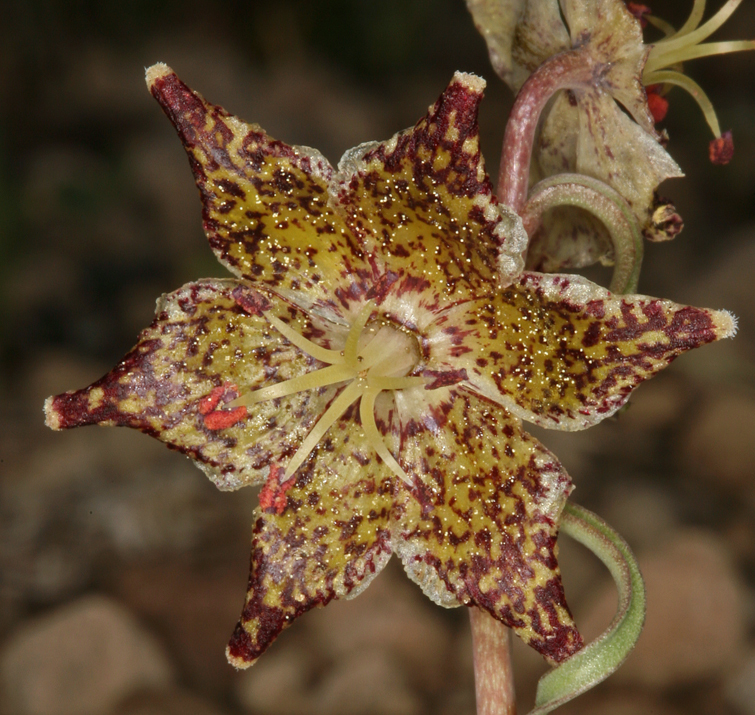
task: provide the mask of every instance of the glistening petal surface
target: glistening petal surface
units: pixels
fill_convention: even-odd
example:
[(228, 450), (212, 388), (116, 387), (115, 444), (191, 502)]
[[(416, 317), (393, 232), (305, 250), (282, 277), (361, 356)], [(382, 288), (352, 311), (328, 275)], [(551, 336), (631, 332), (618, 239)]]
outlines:
[[(300, 375), (322, 365), (286, 341), (261, 314), (254, 314), (255, 305), (288, 322), (306, 336), (316, 332), (321, 343), (341, 349), (344, 336), (328, 332), (328, 323), (295, 310), (280, 300), (271, 301), (234, 280), (208, 280), (188, 285), (161, 299), (153, 325), (143, 331), (135, 348), (108, 374), (88, 388), (50, 398), (46, 407), (49, 426), (59, 429), (91, 424), (128, 426), (150, 434), (194, 458), (220, 488), (231, 489), (262, 481), (269, 463), (293, 452), (332, 398), (333, 388), (307, 391), (251, 406), (249, 414), (229, 424), (223, 420), (225, 403), (249, 391)], [(212, 429), (211, 411), (219, 415), (223, 429)]]
[(480, 606), (514, 630), (522, 639), (552, 661), (559, 662), (581, 648), (582, 641), (566, 604), (555, 552), (558, 516), (572, 486), (569, 478), (555, 457), (522, 430), (520, 421), (492, 402), (464, 390), (444, 388), (405, 391), (396, 396), (396, 410), (401, 436), (401, 461), (408, 473), (423, 474), (425, 485), (414, 495), (400, 488), (395, 508), (394, 547), (410, 577), (438, 604), (448, 606), (460, 603)]
[(477, 113), (485, 82), (472, 75), (457, 73), (445, 91), (417, 125), (386, 142), (364, 145), (346, 154), (339, 164), (337, 207), (350, 231), (357, 236), (378, 276), (373, 295), (399, 321), (421, 327), (427, 323), (431, 312), (507, 284), (523, 269), (522, 255), (527, 238), (516, 215), (496, 203), (480, 151)]
[(545, 427), (566, 430), (584, 429), (606, 418), (624, 404), (634, 388), (685, 351), (734, 333), (735, 324), (731, 314), (686, 306), (644, 296), (617, 296), (579, 276), (523, 273), (519, 281), (488, 300), (478, 301), (476, 305), (449, 309), (426, 331), (435, 370), (442, 370), (447, 364), (466, 371), (466, 384), (503, 405), (522, 418)]

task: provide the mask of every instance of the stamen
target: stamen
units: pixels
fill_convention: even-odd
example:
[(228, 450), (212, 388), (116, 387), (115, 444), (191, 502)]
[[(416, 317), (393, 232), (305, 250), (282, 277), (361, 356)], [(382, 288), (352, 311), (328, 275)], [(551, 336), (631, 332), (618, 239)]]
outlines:
[(324, 413), (304, 440), (297, 451), (293, 456), (286, 469), (285, 478), (289, 479), (301, 465), (324, 436), (333, 423), (341, 416), (352, 403), (362, 395), (365, 389), (365, 385), (363, 379), (356, 379), (347, 386)]
[(385, 465), (410, 487), (414, 487), (412, 481), (388, 449), (377, 427), (374, 415), (375, 400), (381, 389), (374, 387), (369, 387), (362, 395), (360, 403), (360, 417), (365, 436), (370, 445), (382, 460)]
[[(650, 54), (653, 59), (659, 55), (672, 53), (681, 48), (691, 45), (697, 45), (711, 35), (723, 25), (743, 0), (728, 0), (717, 13), (701, 26), (694, 30), (683, 35), (678, 33), (675, 37), (661, 41), (654, 46)], [(667, 66), (672, 63), (666, 62), (661, 66)]]
[(686, 35), (697, 28), (704, 14), (706, 4), (706, 0), (694, 0), (693, 7), (687, 20), (684, 24), (674, 36), (679, 37)]
[(344, 359), (340, 351), (330, 350), (316, 344), (309, 340), (278, 318), (267, 311), (263, 311), (263, 315), (268, 321), (272, 325), (294, 345), (304, 352), (322, 362), (332, 364), (344, 364)]
[(666, 38), (677, 36), (678, 34), (674, 27), (669, 23), (658, 17), (650, 15), (645, 15), (644, 19), (650, 24), (663, 32)]
[(290, 479), (308, 457), (330, 428), (356, 400), (361, 398), (360, 416), (367, 441), (388, 468), (411, 487), (412, 482), (385, 444), (376, 424), (374, 414), (375, 399), (381, 391), (405, 389), (426, 385), (426, 379), (421, 377), (407, 377), (417, 363), (420, 356), (409, 335), (393, 327), (375, 325), (368, 330), (366, 326), (374, 309), (373, 301), (367, 301), (361, 309), (349, 329), (343, 352), (326, 349), (305, 338), (290, 326), (268, 312), (262, 312), (267, 319), (290, 343), (329, 366), (247, 393), (228, 403), (227, 407), (243, 410), (257, 403), (335, 384), (350, 381), (337, 396), (304, 439), (287, 466), (283, 481)]
[(724, 54), (755, 49), (755, 41), (726, 41), (714, 43), (709, 43), (689, 46), (674, 52), (672, 59), (665, 54), (660, 57), (660, 62), (651, 63), (649, 59), (643, 77), (643, 82), (648, 74), (664, 67), (707, 56)]
[(664, 71), (656, 71), (645, 77), (652, 84), (671, 84), (679, 86), (687, 91), (699, 105), (711, 130), (715, 137), (720, 137), (721, 133), (720, 126), (713, 105), (701, 87), (693, 80), (687, 76), (679, 72), (668, 70)]
[[(705, 12), (705, 0), (694, 0), (693, 8), (688, 19), (678, 32), (668, 35), (674, 28), (658, 18), (647, 17), (648, 21), (666, 33), (667, 37), (651, 45), (642, 78), (643, 84), (648, 87), (660, 84), (679, 86), (688, 91), (701, 108), (715, 138), (710, 144), (709, 151), (712, 163), (727, 163), (733, 155), (733, 143), (730, 132), (723, 134), (711, 102), (699, 85), (681, 73), (681, 62), (708, 56), (755, 49), (755, 41), (728, 41), (700, 44), (723, 25), (743, 0), (728, 0), (704, 25), (698, 26)], [(655, 118), (657, 113), (653, 108), (649, 94), (648, 107)], [(673, 70), (661, 71), (672, 66)]]
[(348, 365), (355, 366), (358, 360), (358, 345), (359, 339), (373, 309), (373, 302), (368, 300), (360, 311), (350, 329), (343, 354), (344, 361)]
[(304, 391), (318, 388), (353, 379), (357, 376), (353, 369), (345, 365), (330, 365), (330, 366), (304, 374), (245, 394), (228, 403), (228, 407), (249, 406), (264, 401), (278, 398)]
[(387, 345), (391, 335), (395, 333), (393, 329), (385, 327), (381, 327), (373, 339), (360, 353), (362, 360), (360, 364), (360, 369), (368, 369), (375, 365), (386, 352), (391, 350)]

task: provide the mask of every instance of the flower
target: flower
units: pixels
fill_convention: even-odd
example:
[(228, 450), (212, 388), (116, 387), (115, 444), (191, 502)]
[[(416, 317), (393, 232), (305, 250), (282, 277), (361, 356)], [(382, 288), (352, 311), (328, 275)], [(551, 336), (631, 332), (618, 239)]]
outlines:
[[(721, 164), (731, 153), (731, 134), (721, 133), (711, 105), (700, 88), (680, 72), (664, 69), (692, 57), (751, 48), (753, 43), (697, 44), (720, 26), (742, 0), (729, 0), (719, 13), (697, 30), (704, 8), (704, 0), (696, 0), (689, 22), (677, 33), (651, 45), (644, 44), (639, 19), (659, 23), (644, 6), (612, 0), (467, 0), (467, 5), (487, 43), (494, 69), (516, 92), (548, 58), (573, 54), (578, 72), (566, 73), (557, 92), (543, 113), (530, 170), (530, 184), (558, 173), (571, 172), (592, 176), (610, 185), (627, 201), (646, 238), (656, 241), (671, 239), (681, 231), (682, 221), (671, 204), (656, 194), (660, 182), (683, 174), (664, 148), (665, 138), (653, 126), (666, 110), (666, 100), (658, 90), (671, 83), (686, 87), (700, 103), (717, 139), (711, 145), (711, 158)], [(613, 255), (607, 232), (599, 221), (580, 208), (558, 207), (545, 216), (542, 228), (533, 238), (526, 265), (549, 271), (585, 266), (597, 262), (612, 263)], [(643, 85), (650, 85), (648, 95)]]
[(522, 429), (522, 418), (553, 429), (581, 429), (599, 422), (624, 404), (633, 387), (688, 349), (734, 333), (731, 315), (640, 296), (616, 296), (580, 277), (521, 272), (525, 235), (518, 216), (496, 202), (478, 147), (477, 109), (485, 82), (459, 72), (419, 124), (385, 142), (364, 144), (346, 153), (335, 171), (315, 149), (288, 146), (203, 100), (163, 64), (147, 70), (149, 87), (175, 125), (187, 151), (204, 205), (204, 225), (215, 254), (235, 277), (197, 281), (159, 299), (155, 320), (117, 367), (89, 387), (47, 399), (47, 423), (53, 430), (91, 424), (135, 427), (190, 455), (221, 490), (262, 483), (253, 529), (250, 579), (246, 603), (226, 654), (236, 667), (249, 666), (291, 621), (313, 607), (362, 592), (395, 552), (409, 575), (436, 604), (479, 606), (507, 625), (552, 662), (562, 661), (583, 645), (565, 602), (555, 550), (559, 515), (572, 483), (555, 456)]

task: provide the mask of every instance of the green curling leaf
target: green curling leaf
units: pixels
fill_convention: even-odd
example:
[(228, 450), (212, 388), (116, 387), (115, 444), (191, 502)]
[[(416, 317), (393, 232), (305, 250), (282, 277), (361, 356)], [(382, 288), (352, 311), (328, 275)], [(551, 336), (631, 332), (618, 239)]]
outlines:
[(635, 558), (624, 539), (596, 515), (580, 506), (567, 503), (561, 516), (561, 533), (567, 534), (593, 552), (608, 568), (618, 588), (619, 606), (616, 616), (606, 631), (583, 649), (541, 677), (536, 694), (536, 707), (528, 715), (544, 715), (590, 689), (616, 671), (635, 646), (644, 625), (646, 603), (644, 584)]

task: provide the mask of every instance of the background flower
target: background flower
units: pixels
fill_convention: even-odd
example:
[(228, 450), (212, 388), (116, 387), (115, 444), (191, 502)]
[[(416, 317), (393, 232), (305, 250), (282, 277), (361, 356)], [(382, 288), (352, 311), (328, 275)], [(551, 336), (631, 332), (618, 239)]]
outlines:
[[(633, 17), (622, 0), (526, 0), (502, 4), (495, 0), (468, 0), (468, 7), (488, 44), (494, 68), (515, 92), (541, 63), (563, 51), (578, 49), (592, 65), (584, 78), (575, 78), (572, 88), (556, 92), (541, 117), (530, 167), (530, 183), (559, 173), (576, 172), (597, 178), (613, 187), (626, 199), (642, 231), (652, 240), (672, 239), (681, 228), (680, 220), (659, 220), (657, 189), (665, 179), (683, 176), (680, 168), (662, 146), (662, 136), (655, 130), (641, 78), (647, 52), (639, 22)], [(559, 207), (545, 215), (541, 228), (533, 238), (528, 255), (528, 266), (539, 270), (554, 271), (587, 266), (596, 262), (611, 263), (614, 254), (603, 224), (583, 209)], [(665, 210), (676, 215), (672, 207)]]

